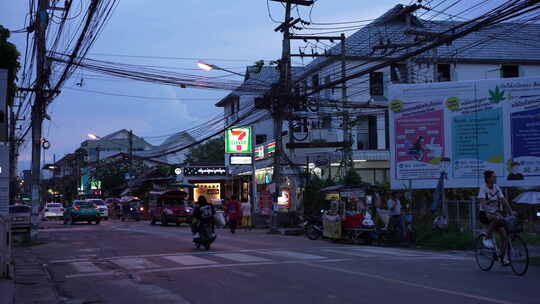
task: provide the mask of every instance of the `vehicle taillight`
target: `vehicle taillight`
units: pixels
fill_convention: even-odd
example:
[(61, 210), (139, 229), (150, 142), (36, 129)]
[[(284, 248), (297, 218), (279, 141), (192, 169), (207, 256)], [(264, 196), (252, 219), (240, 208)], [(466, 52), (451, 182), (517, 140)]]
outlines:
[(74, 208), (76, 211), (80, 211), (80, 206), (74, 206)]

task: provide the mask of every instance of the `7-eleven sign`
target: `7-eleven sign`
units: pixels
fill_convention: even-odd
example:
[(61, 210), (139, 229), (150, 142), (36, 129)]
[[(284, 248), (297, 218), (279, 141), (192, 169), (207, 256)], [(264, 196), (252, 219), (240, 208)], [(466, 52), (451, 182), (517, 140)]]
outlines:
[(251, 131), (251, 127), (232, 127), (226, 130), (225, 139), (225, 153), (252, 153)]

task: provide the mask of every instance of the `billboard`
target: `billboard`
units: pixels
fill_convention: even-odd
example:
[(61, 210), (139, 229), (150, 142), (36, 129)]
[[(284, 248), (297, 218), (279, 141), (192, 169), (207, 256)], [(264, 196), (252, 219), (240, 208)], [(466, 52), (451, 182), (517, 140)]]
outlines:
[(0, 69), (0, 142), (4, 141), (8, 141), (8, 119), (7, 104), (8, 82), (8, 71), (5, 69)]
[(442, 171), (441, 159), (446, 157), (450, 159), (445, 186), (449, 188), (463, 188), (478, 187), (483, 184), (483, 171), (493, 170), (498, 177), (498, 184), (502, 186), (540, 186), (540, 78), (510, 78), (506, 79), (403, 85), (394, 85), (390, 87), (389, 119), (390, 123), (391, 184), (393, 189), (411, 188), (435, 188)]
[(251, 132), (251, 127), (231, 127), (226, 130), (225, 135), (225, 153), (252, 153)]

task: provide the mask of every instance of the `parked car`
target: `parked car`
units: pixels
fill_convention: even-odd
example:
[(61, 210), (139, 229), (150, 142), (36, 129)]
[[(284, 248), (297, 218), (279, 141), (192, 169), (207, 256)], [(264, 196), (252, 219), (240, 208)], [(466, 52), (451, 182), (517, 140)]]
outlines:
[(86, 201), (94, 203), (97, 206), (100, 213), (101, 218), (105, 220), (108, 220), (109, 218), (109, 209), (106, 203), (101, 199), (86, 199)]
[(9, 206), (9, 211), (11, 219), (11, 228), (12, 232), (29, 232), (31, 227), (31, 207), (26, 205), (20, 204), (17, 204)]
[(149, 212), (150, 222), (153, 226), (158, 221), (163, 225), (167, 225), (170, 223), (174, 223), (178, 226), (182, 223), (191, 223), (193, 215), (193, 208), (189, 206), (187, 202), (183, 200), (187, 197), (187, 193), (183, 191), (167, 191), (163, 192), (149, 192)]
[(86, 221), (91, 225), (92, 221), (99, 225), (101, 219), (100, 212), (96, 204), (92, 202), (78, 200), (73, 202), (73, 203), (64, 213), (64, 224), (74, 224), (75, 222)]
[(43, 218), (47, 220), (50, 219), (60, 219), (63, 217), (64, 211), (63, 205), (59, 203), (47, 203), (44, 209)]

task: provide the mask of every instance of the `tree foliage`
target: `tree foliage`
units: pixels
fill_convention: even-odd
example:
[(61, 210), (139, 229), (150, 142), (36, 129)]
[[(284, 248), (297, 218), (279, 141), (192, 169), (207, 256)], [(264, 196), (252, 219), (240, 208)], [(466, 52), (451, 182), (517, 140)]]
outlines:
[(224, 136), (219, 136), (221, 137), (208, 140), (202, 143), (191, 148), (188, 153), (186, 157), (186, 162), (191, 163), (201, 163), (199, 162), (208, 163), (220, 163), (224, 162), (225, 149), (224, 146)]
[(16, 84), (17, 78), (17, 74), (20, 67), (19, 60), (20, 54), (14, 44), (7, 41), (9, 40), (10, 34), (9, 30), (0, 25), (0, 69), (8, 69), (8, 104), (13, 104), (13, 100), (15, 96), (17, 89)]

